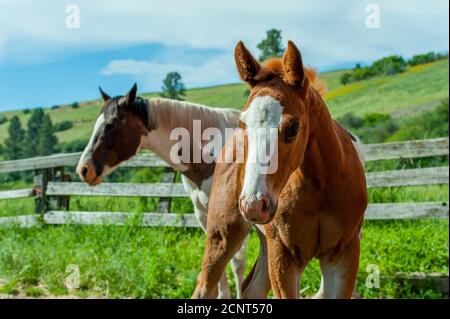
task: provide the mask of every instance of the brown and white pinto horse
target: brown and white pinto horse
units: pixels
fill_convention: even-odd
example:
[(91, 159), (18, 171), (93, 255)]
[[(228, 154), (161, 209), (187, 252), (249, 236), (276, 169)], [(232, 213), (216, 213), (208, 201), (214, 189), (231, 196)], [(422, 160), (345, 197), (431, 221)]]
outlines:
[[(195, 214), (203, 230), (206, 230), (208, 200), (215, 163), (174, 163), (171, 158), (170, 153), (172, 147), (177, 141), (169, 139), (173, 128), (186, 128), (192, 134), (194, 120), (201, 120), (202, 130), (212, 127), (219, 129), (222, 135), (226, 128), (236, 128), (238, 124), (239, 111), (228, 109), (212, 108), (196, 104), (160, 98), (145, 100), (136, 96), (137, 88), (135, 84), (125, 96), (111, 97), (100, 89), (104, 104), (94, 126), (93, 132), (88, 144), (85, 148), (77, 166), (77, 172), (82, 180), (92, 186), (101, 183), (102, 176), (109, 174), (122, 162), (129, 159), (143, 149), (151, 150), (168, 163), (177, 171), (182, 172), (182, 182), (193, 203)], [(241, 297), (241, 289), (245, 268), (245, 243), (232, 259), (231, 265), (235, 276), (237, 291), (237, 297)], [(226, 272), (220, 278), (218, 298), (232, 298), (227, 283)], [(199, 145), (195, 143), (191, 145), (191, 150)]]
[[(299, 298), (299, 281), (302, 273), (311, 258), (318, 258), (323, 277), (320, 291), (315, 297), (330, 298), (350, 298), (354, 289), (358, 267), (360, 246), (359, 235), (367, 202), (366, 182), (358, 151), (352, 142), (352, 136), (333, 120), (321, 96), (310, 82), (303, 65), (300, 52), (291, 41), (282, 59), (271, 59), (261, 66), (240, 41), (234, 51), (239, 76), (250, 85), (251, 92), (240, 118), (241, 136), (227, 142), (222, 150), (222, 155), (237, 147), (245, 147), (245, 163), (225, 163), (219, 159), (215, 169), (209, 205), (206, 248), (194, 298), (211, 298), (214, 294), (216, 283), (228, 261), (240, 247), (252, 223), (257, 223), (265, 232), (268, 248), (268, 269), (271, 285), (276, 298)], [(255, 158), (259, 149), (270, 143), (277, 143), (277, 152), (268, 159), (277, 162), (277, 168), (272, 174), (262, 174), (260, 161), (250, 162), (248, 158)], [(265, 297), (270, 287), (265, 283), (257, 297)], [(261, 256), (254, 268), (264, 270), (265, 266)], [(278, 133), (255, 134), (260, 129), (273, 130)], [(253, 271), (245, 283), (253, 282)], [(265, 272), (259, 270), (258, 277)]]

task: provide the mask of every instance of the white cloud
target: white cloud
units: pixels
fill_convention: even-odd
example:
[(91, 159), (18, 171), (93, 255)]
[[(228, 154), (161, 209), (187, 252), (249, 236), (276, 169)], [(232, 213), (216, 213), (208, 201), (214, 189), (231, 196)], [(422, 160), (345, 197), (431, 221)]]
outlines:
[(110, 62), (101, 72), (105, 76), (122, 75), (129, 75), (137, 79), (144, 86), (140, 90), (148, 90), (152, 91), (159, 90), (162, 80), (168, 72), (175, 71), (179, 72), (182, 76), (184, 81), (188, 87), (199, 87), (223, 83), (237, 82), (238, 80), (233, 62), (229, 55), (222, 55), (212, 58), (197, 66), (179, 63), (160, 64), (147, 61), (127, 59), (129, 60), (115, 60)]
[[(53, 58), (58, 55), (114, 46), (123, 46), (153, 42), (200, 48), (221, 48), (231, 51), (238, 40), (244, 40), (249, 47), (254, 49), (268, 28), (274, 27), (282, 29), (284, 38), (296, 41), (305, 52), (311, 63), (321, 65), (331, 65), (348, 61), (376, 58), (386, 53), (396, 52), (407, 55), (426, 50), (448, 50), (448, 0), (438, 0), (431, 2), (420, 0), (394, 0), (362, 1), (358, 0), (330, 1), (261, 0), (257, 2), (238, 0), (217, 1), (205, 0), (182, 1), (168, 0), (163, 1), (149, 0), (120, 1), (116, 0), (66, 0), (62, 1), (42, 0), (0, 0), (0, 60), (8, 58), (29, 61)], [(377, 30), (366, 29), (364, 22), (366, 17), (365, 6), (372, 2), (379, 5), (381, 10), (381, 28)], [(66, 16), (65, 7), (69, 3), (79, 4), (81, 29), (67, 29), (64, 24)]]

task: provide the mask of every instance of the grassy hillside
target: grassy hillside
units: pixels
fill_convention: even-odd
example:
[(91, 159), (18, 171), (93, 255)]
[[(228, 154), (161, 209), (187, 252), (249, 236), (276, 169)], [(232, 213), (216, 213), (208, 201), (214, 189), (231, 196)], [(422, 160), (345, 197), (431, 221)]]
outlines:
[[(320, 78), (326, 83), (329, 92), (324, 96), (332, 113), (336, 117), (351, 111), (358, 115), (362, 115), (367, 112), (403, 114), (432, 107), (440, 100), (448, 97), (449, 83), (448, 85), (449, 65), (448, 59), (428, 64), (412, 67), (402, 74), (388, 77), (378, 77), (344, 86), (340, 85), (339, 78), (344, 71), (329, 72), (320, 74)], [(68, 142), (78, 139), (88, 139), (91, 132), (92, 126), (101, 106), (101, 100), (95, 100), (81, 103), (79, 108), (73, 109), (67, 105), (55, 110), (46, 110), (51, 116), (54, 123), (68, 120), (74, 122), (74, 128), (56, 134), (60, 142)], [(217, 107), (231, 107), (240, 109), (246, 101), (244, 93), (246, 89), (246, 84), (230, 84), (219, 86), (188, 90), (186, 100)], [(24, 126), (30, 115), (20, 111), (2, 113), (8, 118), (18, 114)], [(7, 135), (8, 122), (0, 124), (0, 144), (4, 141)], [(145, 97), (155, 96), (158, 94), (140, 94)]]

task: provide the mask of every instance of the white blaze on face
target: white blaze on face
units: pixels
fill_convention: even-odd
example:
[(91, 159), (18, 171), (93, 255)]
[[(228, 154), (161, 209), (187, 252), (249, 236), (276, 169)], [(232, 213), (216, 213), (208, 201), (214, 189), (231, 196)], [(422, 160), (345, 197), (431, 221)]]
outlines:
[(281, 122), (283, 109), (279, 101), (270, 96), (259, 96), (254, 98), (247, 110), (241, 114), (241, 121), (246, 124), (247, 144), (248, 149), (247, 158), (245, 169), (244, 183), (241, 195), (247, 203), (260, 198), (264, 195), (268, 197), (267, 191), (266, 178), (267, 174), (275, 173), (277, 166), (277, 157), (278, 127)]
[(93, 146), (95, 139), (95, 138), (99, 133), (98, 131), (105, 121), (105, 119), (103, 114), (104, 113), (100, 114), (95, 123), (92, 135), (91, 136), (89, 141), (82, 154), (79, 161), (79, 164), (83, 164), (92, 159)]

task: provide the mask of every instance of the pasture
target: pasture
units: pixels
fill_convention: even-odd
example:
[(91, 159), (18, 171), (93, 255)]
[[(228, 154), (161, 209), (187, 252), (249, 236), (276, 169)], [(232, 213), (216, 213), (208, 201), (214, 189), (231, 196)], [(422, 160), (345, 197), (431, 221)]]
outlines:
[[(41, 225), (33, 228), (0, 228), (0, 295), (16, 295), (32, 297), (59, 296), (125, 298), (189, 298), (193, 292), (203, 253), (205, 238), (200, 229), (139, 227), (131, 220), (124, 226)], [(409, 281), (396, 278), (398, 273), (424, 272), (448, 274), (449, 219), (424, 219), (418, 220), (367, 221), (364, 224), (358, 280), (358, 292), (365, 298), (441, 298), (443, 294), (431, 286), (412, 287)], [(393, 116), (409, 116), (432, 108), (438, 100), (448, 99), (448, 59), (426, 65), (411, 68), (403, 74), (384, 78), (375, 78), (343, 86), (338, 81), (341, 71), (321, 74), (329, 89), (325, 98), (335, 118), (349, 111), (362, 115), (368, 112), (387, 113)], [(72, 196), (69, 211), (122, 211), (133, 212), (137, 219), (142, 212), (155, 211), (159, 199), (142, 197), (94, 197)], [(430, 185), (369, 189), (369, 203), (432, 202), (448, 202), (449, 194), (448, 185)], [(64, 106), (56, 110), (48, 110), (54, 122), (70, 119), (75, 124), (73, 128), (57, 134), (61, 143), (88, 138), (101, 101), (82, 102), (77, 110)], [(225, 86), (188, 90), (186, 100), (221, 107), (241, 107), (245, 100), (245, 86), (240, 83)], [(108, 181), (155, 182), (160, 180), (163, 169), (143, 168), (122, 168), (108, 177)], [(0, 217), (35, 214), (34, 198), (0, 200)], [(424, 160), (401, 160), (370, 163), (368, 171), (414, 167), (449, 165), (446, 157), (435, 162)], [(307, 268), (302, 280), (302, 295), (307, 296), (314, 294), (320, 283), (319, 265), (315, 262)], [(380, 268), (381, 279), (379, 288), (368, 288), (365, 283), (368, 265), (376, 265)], [(258, 240), (256, 234), (252, 233), (247, 251), (247, 273), (258, 254)], [(172, 200), (172, 211), (179, 214), (192, 213), (192, 205), (188, 199), (181, 198)], [(76, 265), (80, 271), (80, 286), (76, 289), (67, 289), (65, 282), (71, 271), (70, 265)], [(32, 180), (23, 178), (21, 182), (2, 183), (1, 190), (32, 187)], [(0, 143), (6, 138), (7, 123), (0, 126)], [(23, 122), (29, 116), (20, 112), (7, 112), (7, 118), (17, 113)], [(156, 94), (142, 94), (148, 97)]]

